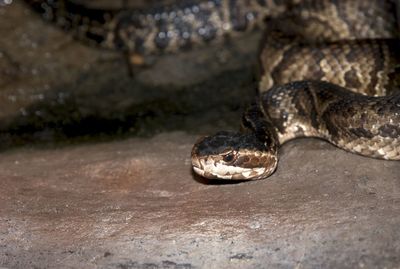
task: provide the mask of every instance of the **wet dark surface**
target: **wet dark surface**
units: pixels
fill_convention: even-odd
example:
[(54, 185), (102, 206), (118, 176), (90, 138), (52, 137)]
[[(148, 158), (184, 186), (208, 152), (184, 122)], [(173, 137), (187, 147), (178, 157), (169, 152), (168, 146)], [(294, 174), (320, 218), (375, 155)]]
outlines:
[[(375, 160), (340, 151), (327, 143), (313, 139), (306, 139), (290, 142), (282, 148), (278, 171), (267, 180), (234, 184), (221, 184), (196, 177), (191, 173), (189, 154), (193, 143), (199, 136), (223, 129), (236, 129), (239, 125), (241, 111), (251, 100), (255, 91), (253, 69), (258, 36), (253, 34), (221, 47), (200, 48), (194, 51), (157, 57), (154, 66), (138, 71), (134, 78), (129, 77), (124, 59), (120, 53), (85, 46), (51, 25), (45, 23), (18, 0), (11, 5), (0, 9), (0, 130), (1, 150), (0, 159), (0, 267), (15, 268), (296, 268), (397, 268), (400, 263), (400, 163)], [(99, 2), (89, 4), (103, 7), (106, 3)]]

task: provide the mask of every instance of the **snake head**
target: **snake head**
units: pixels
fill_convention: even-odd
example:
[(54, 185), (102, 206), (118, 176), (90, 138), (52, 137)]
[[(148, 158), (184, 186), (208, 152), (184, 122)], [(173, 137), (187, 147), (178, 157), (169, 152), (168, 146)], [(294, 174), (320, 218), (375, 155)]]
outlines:
[(253, 180), (267, 177), (273, 173), (277, 166), (277, 156), (276, 147), (272, 147), (263, 142), (253, 133), (243, 133), (227, 132), (223, 131), (211, 136), (207, 136), (200, 139), (193, 147), (191, 155), (193, 170), (201, 176), (212, 179), (245, 180)]

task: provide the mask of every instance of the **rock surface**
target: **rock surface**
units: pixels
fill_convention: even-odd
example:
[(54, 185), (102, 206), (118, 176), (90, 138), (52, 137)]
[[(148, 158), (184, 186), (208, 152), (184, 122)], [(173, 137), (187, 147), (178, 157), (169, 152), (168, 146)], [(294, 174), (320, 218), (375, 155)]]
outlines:
[(236, 126), (241, 107), (248, 104), (255, 92), (252, 67), (254, 63), (259, 34), (255, 33), (231, 43), (200, 48), (192, 51), (157, 56), (154, 66), (137, 70), (134, 77), (129, 77), (127, 65), (121, 53), (103, 50), (80, 43), (53, 25), (46, 23), (19, 0), (14, 3), (0, 9), (0, 34), (5, 37), (0, 40), (0, 145), (20, 143), (21, 141), (36, 142), (40, 140), (62, 140), (66, 138), (104, 133), (108, 135), (120, 134), (151, 135), (158, 132), (174, 130), (189, 130), (198, 131), (217, 127)]
[[(209, 47), (175, 55), (160, 56), (153, 67), (139, 71), (134, 78), (130, 78), (120, 54), (85, 46), (51, 25), (45, 23), (19, 1), (0, 9), (0, 146), (0, 267), (13, 268), (305, 268), (398, 268), (400, 261), (400, 162), (379, 161), (343, 152), (324, 142), (312, 139), (293, 141), (282, 147), (279, 169), (267, 180), (229, 184), (205, 181), (191, 173), (189, 156), (191, 146), (199, 135), (238, 127), (241, 109), (251, 100), (254, 92), (252, 67), (258, 36), (251, 35), (226, 46)], [(95, 6), (107, 3), (100, 0)]]
[(113, 142), (57, 148), (39, 148), (14, 150), (0, 156), (0, 266), (11, 268), (272, 268), (396, 268), (400, 262), (400, 198), (399, 163), (369, 159), (341, 151), (324, 142), (313, 139), (292, 142), (283, 147), (279, 169), (273, 176), (265, 180), (235, 184), (212, 184), (194, 176), (190, 168), (189, 152), (196, 137), (182, 133), (171, 133), (157, 136), (151, 139), (131, 139)]

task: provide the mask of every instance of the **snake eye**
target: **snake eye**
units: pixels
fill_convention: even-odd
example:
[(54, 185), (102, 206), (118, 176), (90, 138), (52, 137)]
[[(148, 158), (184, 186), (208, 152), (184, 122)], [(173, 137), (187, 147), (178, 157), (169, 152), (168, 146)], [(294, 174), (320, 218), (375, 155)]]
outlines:
[(223, 160), (226, 162), (230, 162), (234, 159), (235, 155), (233, 151), (232, 151), (228, 153), (223, 156)]

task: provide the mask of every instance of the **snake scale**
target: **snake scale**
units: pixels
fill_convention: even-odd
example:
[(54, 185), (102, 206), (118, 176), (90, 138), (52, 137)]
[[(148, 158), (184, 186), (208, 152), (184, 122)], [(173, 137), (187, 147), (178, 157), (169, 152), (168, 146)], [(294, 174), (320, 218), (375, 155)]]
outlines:
[(133, 63), (140, 64), (147, 55), (159, 52), (172, 52), (198, 45), (221, 41), (226, 36), (233, 36), (259, 27), (266, 28), (261, 43), (259, 57), (259, 94), (243, 115), (241, 132), (219, 132), (214, 135), (201, 138), (194, 145), (191, 156), (194, 171), (203, 177), (238, 180), (248, 180), (266, 178), (274, 172), (278, 163), (278, 151), (282, 144), (297, 137), (315, 137), (323, 139), (347, 151), (374, 158), (400, 161), (400, 75), (399, 4), (396, 0), (216, 0), (201, 1), (187, 0), (174, 5), (164, 6), (148, 10), (119, 10), (109, 11), (86, 8), (70, 1), (43, 0), (26, 0), (34, 9), (42, 14), (45, 19), (55, 22), (63, 28), (73, 32), (78, 38), (111, 49), (117, 49), (130, 53)]

